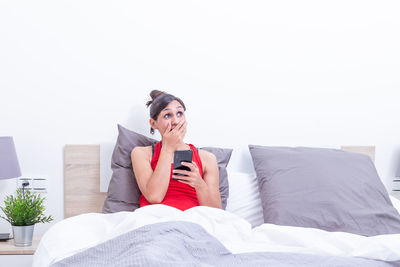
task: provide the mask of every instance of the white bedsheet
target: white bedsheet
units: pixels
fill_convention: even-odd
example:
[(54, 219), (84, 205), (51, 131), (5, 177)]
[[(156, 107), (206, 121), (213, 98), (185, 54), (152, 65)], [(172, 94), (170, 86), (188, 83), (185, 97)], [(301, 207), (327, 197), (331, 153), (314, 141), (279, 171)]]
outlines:
[(400, 260), (400, 234), (366, 237), (348, 233), (338, 232), (329, 232), (317, 229), (263, 224), (252, 229), (250, 223), (236, 215), (227, 211), (208, 207), (200, 206), (187, 210), (183, 212), (177, 209), (163, 205), (149, 205), (132, 212), (122, 212), (110, 214), (89, 213), (69, 218), (57, 223), (44, 234), (34, 256), (33, 267), (39, 267), (46, 266), (57, 261), (90, 247), (94, 246), (128, 231), (148, 224), (166, 221), (190, 221), (198, 224), (221, 242), (233, 253), (270, 251), (306, 253), (324, 255), (356, 256), (371, 259), (390, 261)]

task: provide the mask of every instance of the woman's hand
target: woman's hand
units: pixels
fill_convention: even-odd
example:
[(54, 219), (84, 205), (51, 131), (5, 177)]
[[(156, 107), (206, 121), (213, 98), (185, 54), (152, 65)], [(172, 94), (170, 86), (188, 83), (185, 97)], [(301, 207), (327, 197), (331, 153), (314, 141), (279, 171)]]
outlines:
[(177, 150), (178, 146), (183, 142), (183, 139), (186, 133), (186, 128), (187, 124), (186, 120), (181, 120), (176, 126), (175, 128), (171, 130), (171, 123), (170, 121), (167, 128), (165, 131), (162, 136), (162, 146), (168, 148), (168, 150), (173, 151)]
[[(177, 179), (178, 179), (179, 182), (187, 184), (196, 189), (199, 189), (205, 186), (206, 186), (206, 184), (201, 176), (200, 177), (199, 169), (195, 162), (181, 162), (182, 165), (187, 167), (190, 168), (190, 171), (184, 170), (174, 169), (173, 172), (172, 178)], [(177, 173), (186, 175), (188, 176), (183, 176), (175, 175)]]

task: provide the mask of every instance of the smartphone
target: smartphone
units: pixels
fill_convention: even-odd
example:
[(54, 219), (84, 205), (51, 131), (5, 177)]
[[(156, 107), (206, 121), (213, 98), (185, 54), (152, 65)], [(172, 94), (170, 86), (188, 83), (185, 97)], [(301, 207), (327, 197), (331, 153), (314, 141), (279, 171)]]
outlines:
[[(176, 150), (174, 153), (174, 160), (173, 169), (177, 169), (190, 171), (190, 168), (181, 164), (182, 161), (187, 162), (192, 162), (192, 158), (193, 154), (192, 150)], [(186, 176), (186, 175), (178, 173), (174, 174), (174, 175), (181, 176)], [(180, 179), (172, 178), (175, 180), (179, 180)]]

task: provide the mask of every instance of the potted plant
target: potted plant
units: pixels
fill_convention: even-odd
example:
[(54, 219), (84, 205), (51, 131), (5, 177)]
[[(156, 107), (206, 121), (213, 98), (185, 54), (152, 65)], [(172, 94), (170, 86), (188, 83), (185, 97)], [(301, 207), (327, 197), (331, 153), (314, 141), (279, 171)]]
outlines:
[(43, 202), (45, 199), (39, 194), (33, 193), (28, 190), (16, 189), (17, 196), (16, 197), (12, 195), (6, 197), (5, 202), (4, 200), (5, 207), (0, 207), (4, 213), (6, 217), (0, 216), (2, 218), (8, 221), (12, 225), (14, 241), (15, 246), (32, 246), (32, 241), (34, 226), (37, 223), (45, 223), (53, 220), (52, 216), (45, 217), (43, 213), (45, 209)]

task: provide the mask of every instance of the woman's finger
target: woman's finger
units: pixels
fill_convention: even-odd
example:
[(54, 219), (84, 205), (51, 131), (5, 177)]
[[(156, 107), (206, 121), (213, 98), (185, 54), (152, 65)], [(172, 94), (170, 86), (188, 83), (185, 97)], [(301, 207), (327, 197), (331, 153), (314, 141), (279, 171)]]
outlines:
[(171, 122), (169, 122), (167, 128), (164, 133), (163, 135), (164, 135), (170, 132), (171, 130)]
[(180, 129), (185, 126), (187, 122), (185, 121), (187, 120), (181, 120), (180, 122), (179, 129)]
[(185, 176), (173, 175), (172, 178), (179, 181), (191, 182), (192, 180), (193, 179), (189, 176)]
[(181, 127), (184, 122), (183, 120), (179, 122), (172, 131), (174, 132), (178, 132), (179, 131)]
[(181, 132), (185, 124), (185, 121), (183, 120), (181, 120), (174, 129), (175, 130), (178, 132)]
[(195, 162), (191, 161), (193, 162), (188, 162), (182, 161), (181, 164), (190, 168), (191, 171), (198, 169), (198, 168)]
[(179, 174), (186, 175), (190, 175), (191, 171), (184, 170), (178, 169), (174, 169), (173, 172), (173, 174)]
[(190, 185), (191, 186), (192, 186), (190, 182), (183, 180), (178, 180), (178, 182), (179, 182)]
[(186, 131), (187, 125), (187, 121), (184, 121), (184, 122), (181, 127), (182, 132), (183, 131)]
[(185, 123), (182, 127), (182, 128), (181, 132), (183, 136), (186, 134), (187, 126), (187, 122), (185, 122)]
[(185, 180), (186, 182), (185, 176), (173, 175), (172, 174), (172, 178), (175, 180)]

